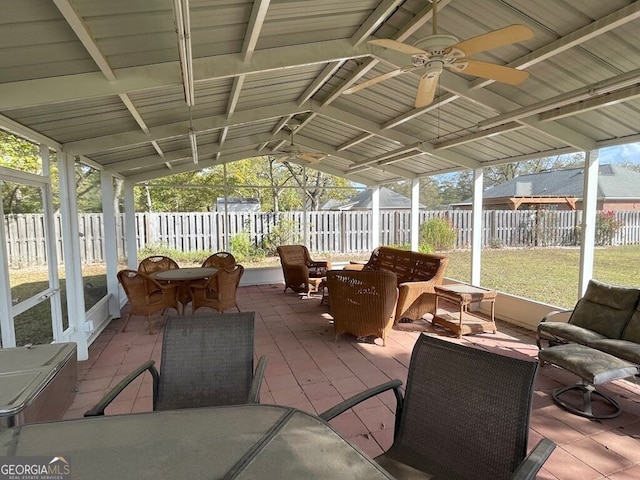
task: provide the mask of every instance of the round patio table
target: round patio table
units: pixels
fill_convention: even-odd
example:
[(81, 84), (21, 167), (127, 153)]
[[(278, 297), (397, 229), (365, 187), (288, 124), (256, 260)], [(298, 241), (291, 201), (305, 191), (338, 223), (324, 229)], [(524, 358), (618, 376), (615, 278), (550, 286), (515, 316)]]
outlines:
[(189, 288), (189, 283), (193, 281), (205, 279), (217, 273), (219, 269), (211, 267), (190, 267), (165, 270), (150, 273), (151, 277), (162, 282), (178, 282), (178, 300), (182, 306), (183, 313), (187, 304), (191, 302), (191, 294)]
[(201, 479), (259, 479), (263, 480), (304, 479), (331, 479), (372, 480), (393, 478), (371, 459), (339, 435), (329, 424), (317, 417), (289, 407), (251, 404), (239, 406), (201, 408), (88, 418), (47, 423), (29, 424), (0, 431), (0, 456), (63, 457), (69, 466), (72, 479), (173, 479), (178, 478)]
[(197, 280), (207, 278), (217, 273), (218, 269), (209, 267), (190, 267), (186, 268), (180, 268), (155, 272), (149, 275), (153, 278), (162, 281), (186, 281)]

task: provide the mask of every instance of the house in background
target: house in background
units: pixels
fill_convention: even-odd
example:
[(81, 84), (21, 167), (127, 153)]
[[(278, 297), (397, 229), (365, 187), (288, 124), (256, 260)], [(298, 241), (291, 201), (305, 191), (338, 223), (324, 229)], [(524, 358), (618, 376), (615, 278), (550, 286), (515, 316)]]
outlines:
[[(319, 208), (322, 210), (337, 210), (341, 211), (348, 210), (372, 210), (372, 200), (373, 190), (368, 189), (359, 193), (350, 199), (344, 200), (329, 200)], [(403, 195), (384, 187), (380, 188), (379, 208), (382, 210), (411, 210), (411, 199)], [(420, 205), (420, 208), (424, 208), (424, 205)]]
[[(563, 170), (544, 172), (519, 176), (503, 183), (487, 189), (483, 193), (483, 208), (490, 210), (511, 210), (545, 208), (559, 210), (576, 210), (582, 208), (584, 177), (584, 168), (572, 168)], [(618, 211), (640, 210), (640, 173), (620, 166), (605, 164), (599, 167), (597, 203), (597, 210)], [(471, 198), (462, 202), (450, 205), (455, 209), (471, 209)]]

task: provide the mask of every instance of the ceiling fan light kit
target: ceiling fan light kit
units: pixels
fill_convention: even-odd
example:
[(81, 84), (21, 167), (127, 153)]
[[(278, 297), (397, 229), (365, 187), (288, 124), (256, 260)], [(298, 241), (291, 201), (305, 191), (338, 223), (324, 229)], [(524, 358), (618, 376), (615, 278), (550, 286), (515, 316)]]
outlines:
[(283, 147), (282, 152), (274, 152), (274, 155), (281, 157), (281, 161), (285, 162), (289, 160), (301, 160), (308, 163), (317, 164), (323, 159), (327, 157), (327, 154), (308, 151), (301, 149), (294, 143), (294, 134), (297, 127), (287, 127), (291, 134), (290, 144)]
[(433, 11), (433, 33), (410, 45), (391, 39), (374, 39), (368, 43), (409, 55), (412, 64), (373, 78), (347, 89), (342, 93), (351, 94), (398, 75), (417, 70), (422, 72), (415, 102), (416, 109), (433, 103), (438, 78), (445, 68), (457, 73), (463, 73), (512, 85), (516, 85), (527, 79), (528, 72), (505, 66), (467, 58), (474, 54), (527, 40), (533, 37), (533, 31), (524, 25), (515, 24), (486, 33), (473, 38), (461, 41), (456, 36), (437, 33), (437, 8), (434, 2)]

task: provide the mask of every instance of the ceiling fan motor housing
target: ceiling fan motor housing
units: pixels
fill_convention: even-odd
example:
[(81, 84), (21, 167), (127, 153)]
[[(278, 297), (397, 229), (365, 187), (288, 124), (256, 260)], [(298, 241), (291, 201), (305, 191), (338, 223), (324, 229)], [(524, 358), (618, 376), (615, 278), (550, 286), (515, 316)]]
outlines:
[(415, 43), (414, 47), (424, 50), (433, 55), (444, 55), (448, 48), (460, 42), (455, 36), (444, 34), (435, 34), (422, 38)]

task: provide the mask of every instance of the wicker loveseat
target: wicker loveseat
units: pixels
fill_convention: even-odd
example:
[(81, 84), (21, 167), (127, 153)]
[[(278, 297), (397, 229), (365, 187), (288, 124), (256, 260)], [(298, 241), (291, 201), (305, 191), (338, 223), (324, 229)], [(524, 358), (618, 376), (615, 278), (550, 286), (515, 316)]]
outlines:
[(394, 323), (417, 320), (427, 313), (434, 313), (435, 303), (434, 286), (442, 284), (445, 270), (448, 260), (446, 256), (427, 254), (385, 246), (381, 246), (374, 250), (366, 264), (351, 264), (346, 266), (345, 270), (388, 270), (396, 274), (398, 290), (399, 290)]

